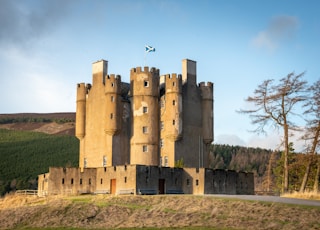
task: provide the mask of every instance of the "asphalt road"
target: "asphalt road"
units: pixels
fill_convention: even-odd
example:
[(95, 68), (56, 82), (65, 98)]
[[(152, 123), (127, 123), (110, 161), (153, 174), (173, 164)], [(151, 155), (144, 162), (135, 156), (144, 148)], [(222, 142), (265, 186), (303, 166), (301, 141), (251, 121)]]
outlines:
[(239, 199), (257, 201), (264, 201), (269, 202), (282, 203), (298, 205), (316, 206), (320, 206), (320, 200), (309, 200), (292, 198), (288, 198), (276, 196), (270, 196), (250, 195), (230, 195), (218, 194), (215, 194), (211, 195), (207, 195), (210, 196), (226, 198)]

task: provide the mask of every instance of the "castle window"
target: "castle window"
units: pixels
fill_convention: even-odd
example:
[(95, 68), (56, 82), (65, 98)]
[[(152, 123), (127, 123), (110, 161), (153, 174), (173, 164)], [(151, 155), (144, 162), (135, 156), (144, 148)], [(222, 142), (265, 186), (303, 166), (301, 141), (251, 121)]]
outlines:
[(168, 157), (166, 155), (164, 158), (164, 166), (167, 167), (168, 167)]
[(80, 178), (80, 182), (79, 182), (81, 186), (82, 184), (82, 178)]
[(110, 119), (113, 119), (113, 113), (110, 114)]
[(163, 139), (160, 139), (160, 147), (163, 148), (164, 144), (164, 143)]
[(114, 87), (114, 82), (111, 82), (111, 87)]
[(88, 159), (84, 158), (84, 168), (88, 167), (87, 166), (87, 160)]
[(148, 146), (147, 145), (143, 145), (143, 152), (148, 152)]
[(114, 102), (114, 96), (111, 96), (111, 102)]
[(62, 178), (62, 184), (64, 184), (64, 178)]
[(160, 129), (163, 130), (164, 128), (164, 122), (162, 121), (160, 121)]
[(186, 182), (186, 183), (189, 187), (190, 183), (190, 179), (187, 179)]
[(175, 86), (175, 82), (174, 81), (172, 85)]
[(162, 109), (163, 108), (165, 104), (165, 102), (162, 98), (160, 101), (160, 105)]
[(172, 102), (172, 106), (173, 104), (175, 107), (176, 101), (174, 99)]
[(200, 185), (199, 184), (199, 180), (197, 178), (196, 182), (196, 186)]
[(148, 111), (148, 107), (144, 106), (143, 109), (143, 113), (147, 113)]
[(144, 87), (149, 87), (149, 81), (144, 81)]
[(127, 177), (124, 177), (124, 183), (127, 183)]
[(107, 157), (105, 156), (103, 156), (103, 167), (106, 167), (107, 165)]
[(72, 177), (71, 182), (72, 185), (74, 183), (74, 179)]
[(172, 125), (175, 125), (175, 120), (173, 120), (172, 123)]
[(103, 184), (103, 179), (101, 177), (100, 184)]
[(91, 185), (91, 179), (90, 177), (88, 183), (89, 181), (89, 185)]
[(146, 133), (144, 134), (148, 133), (148, 127), (147, 126), (143, 126), (142, 130), (143, 128), (143, 133)]

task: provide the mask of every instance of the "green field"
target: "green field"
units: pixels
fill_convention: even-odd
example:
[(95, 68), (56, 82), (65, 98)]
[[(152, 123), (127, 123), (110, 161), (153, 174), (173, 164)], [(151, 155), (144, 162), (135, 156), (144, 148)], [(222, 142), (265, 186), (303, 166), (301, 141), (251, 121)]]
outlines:
[(78, 160), (79, 142), (75, 136), (64, 136), (52, 135), (31, 131), (23, 131), (0, 129), (0, 194), (2, 195), (7, 192), (18, 189), (36, 189), (37, 181), (37, 175), (48, 172), (49, 166), (78, 166)]

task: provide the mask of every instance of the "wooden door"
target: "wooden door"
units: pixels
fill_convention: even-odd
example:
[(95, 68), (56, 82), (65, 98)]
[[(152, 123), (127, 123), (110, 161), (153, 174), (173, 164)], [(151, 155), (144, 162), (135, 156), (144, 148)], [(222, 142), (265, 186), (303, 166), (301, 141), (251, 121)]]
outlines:
[(111, 194), (115, 194), (116, 192), (116, 179), (111, 179), (110, 182), (110, 192)]
[(165, 194), (165, 179), (159, 179), (159, 194)]

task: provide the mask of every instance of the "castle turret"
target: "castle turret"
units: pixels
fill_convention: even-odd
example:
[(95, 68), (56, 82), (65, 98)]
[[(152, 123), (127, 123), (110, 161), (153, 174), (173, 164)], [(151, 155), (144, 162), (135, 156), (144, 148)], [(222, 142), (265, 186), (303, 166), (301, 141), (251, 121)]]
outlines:
[(154, 68), (149, 69), (148, 67), (144, 67), (144, 71), (140, 67), (131, 69), (130, 77), (130, 91), (132, 98), (132, 111), (133, 115), (131, 145), (131, 156), (130, 163), (132, 164), (159, 165), (159, 70)]
[(182, 76), (180, 75), (172, 74), (172, 76), (168, 75), (165, 76), (165, 112), (164, 121), (166, 133), (166, 137), (170, 140), (175, 141), (181, 139), (182, 135)]
[(118, 74), (117, 76), (113, 75), (109, 75), (105, 77), (105, 93), (106, 109), (105, 128), (105, 132), (109, 135), (113, 135), (119, 132), (121, 128), (121, 118), (120, 111), (121, 99), (120, 95), (121, 91), (121, 78)]
[(210, 144), (213, 140), (213, 83), (209, 82), (208, 81), (206, 85), (203, 81), (199, 85), (201, 91), (202, 101), (202, 132), (203, 140), (205, 144)]
[(77, 84), (77, 91), (76, 110), (76, 129), (75, 134), (78, 139), (82, 139), (85, 135), (85, 131), (86, 113), (86, 95), (87, 89), (84, 83), (81, 83)]

